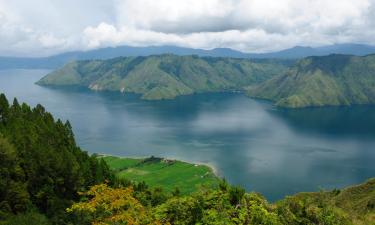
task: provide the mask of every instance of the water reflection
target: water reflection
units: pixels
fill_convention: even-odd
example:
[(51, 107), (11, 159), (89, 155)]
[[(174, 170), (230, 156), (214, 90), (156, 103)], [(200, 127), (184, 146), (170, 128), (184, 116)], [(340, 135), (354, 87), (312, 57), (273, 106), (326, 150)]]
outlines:
[(226, 94), (222, 93), (181, 97), (171, 101), (156, 101), (152, 102), (139, 100), (137, 96), (117, 93), (97, 93), (76, 88), (56, 89), (40, 87), (32, 84), (48, 71), (13, 70), (0, 72), (0, 90), (11, 97), (15, 97), (34, 105), (40, 102), (57, 117), (71, 120), (79, 144), (88, 151), (127, 156), (146, 156), (153, 155), (191, 161), (208, 163), (216, 167), (219, 173), (234, 184), (239, 184), (250, 190), (257, 190), (273, 200), (298, 191), (313, 191), (321, 187), (328, 188), (339, 187), (360, 182), (375, 175), (375, 169), (372, 163), (375, 159), (375, 108), (366, 106), (347, 108), (332, 108), (293, 110), (278, 109), (265, 102), (255, 101), (239, 94)]
[[(313, 108), (296, 110), (292, 109), (280, 109), (271, 111), (272, 114), (283, 119), (291, 127), (298, 131), (302, 131), (308, 133), (317, 133), (325, 135), (338, 136), (338, 137), (346, 135), (349, 136), (354, 136), (362, 138), (374, 138), (375, 116), (374, 112), (375, 110), (375, 106), (356, 106), (354, 107), (335, 107)], [(319, 124), (315, 122), (319, 120)]]

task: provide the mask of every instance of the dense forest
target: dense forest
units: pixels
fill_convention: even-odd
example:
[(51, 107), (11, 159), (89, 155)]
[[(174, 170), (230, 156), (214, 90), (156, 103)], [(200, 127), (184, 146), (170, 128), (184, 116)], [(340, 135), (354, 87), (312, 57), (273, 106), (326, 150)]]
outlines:
[(40, 105), (32, 108), (26, 104), (19, 104), (16, 98), (10, 105), (5, 96), (0, 94), (0, 225), (69, 224), (191, 224), (265, 224), (269, 225), (294, 224), (323, 224), (327, 225), (358, 224), (373, 224), (375, 220), (375, 179), (371, 179), (364, 184), (340, 190), (324, 191), (313, 193), (301, 193), (281, 200), (275, 203), (270, 203), (259, 193), (247, 193), (241, 187), (231, 186), (223, 179), (216, 188), (204, 186), (192, 194), (182, 194), (177, 186), (172, 192), (166, 192), (160, 187), (151, 188), (144, 182), (133, 182), (117, 178), (101, 158), (82, 151), (76, 144), (70, 123), (57, 120)]
[(87, 190), (90, 186), (104, 182), (113, 182), (113, 176), (104, 161), (97, 160), (94, 156), (90, 156), (76, 145), (70, 123), (57, 120), (40, 105), (33, 108), (25, 104), (19, 104), (16, 98), (10, 106), (5, 96), (1, 93), (0, 98), (0, 213), (0, 219), (3, 220), (11, 215), (29, 213), (35, 216), (43, 215), (56, 224), (63, 224), (66, 219), (65, 209), (80, 198), (77, 192)]
[(177, 190), (170, 196), (164, 195), (157, 191), (151, 192), (146, 189), (144, 185), (132, 186), (117, 188), (112, 188), (104, 184), (94, 186), (87, 192), (83, 194), (87, 200), (73, 205), (68, 209), (69, 213), (76, 215), (77, 223), (110, 224), (213, 224), (226, 224), (268, 225), (306, 225), (310, 224), (329, 225), (347, 225), (354, 224), (369, 225), (375, 223), (375, 178), (364, 184), (340, 190), (335, 189), (331, 191), (314, 193), (301, 193), (294, 196), (290, 196), (273, 204), (269, 203), (262, 195), (254, 192), (246, 193), (242, 188), (230, 186), (223, 180), (217, 189), (203, 187), (195, 193), (182, 197)]

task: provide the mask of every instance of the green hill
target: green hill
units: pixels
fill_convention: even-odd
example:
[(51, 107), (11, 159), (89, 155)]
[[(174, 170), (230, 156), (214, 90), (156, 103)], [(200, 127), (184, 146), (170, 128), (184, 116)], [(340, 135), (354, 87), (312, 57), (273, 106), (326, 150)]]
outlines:
[(278, 106), (296, 108), (315, 106), (334, 106), (362, 104), (375, 104), (375, 55), (364, 56), (364, 57), (344, 55), (330, 55), (319, 57), (309, 57), (299, 61), (285, 73), (275, 77), (258, 85), (253, 85), (248, 88), (247, 94), (252, 97), (271, 100)]
[[(296, 217), (292, 219), (299, 222), (295, 224), (347, 224), (370, 225), (375, 224), (375, 178), (372, 178), (364, 183), (339, 190), (338, 188), (330, 191), (326, 191), (303, 193), (299, 193), (295, 195), (286, 197), (286, 198), (276, 203), (276, 206), (280, 209), (287, 209), (287, 211), (281, 210), (279, 212), (284, 214), (286, 219), (288, 214), (292, 212)], [(283, 220), (284, 224), (292, 224), (287, 220)], [(323, 219), (324, 223), (319, 222), (318, 216)]]
[(143, 57), (122, 57), (106, 60), (89, 60), (72, 62), (42, 78), (37, 84), (42, 85), (65, 86), (74, 85), (87, 87), (93, 90), (101, 91), (101, 90), (126, 92), (141, 94), (143, 99), (151, 100), (166, 99), (171, 99), (181, 95), (187, 95), (195, 93), (234, 90), (243, 90), (243, 87), (253, 84), (257, 84), (285, 71), (288, 64), (292, 61), (268, 60), (258, 60), (223, 58), (218, 58), (191, 56), (178, 56), (177, 55), (163, 55)]

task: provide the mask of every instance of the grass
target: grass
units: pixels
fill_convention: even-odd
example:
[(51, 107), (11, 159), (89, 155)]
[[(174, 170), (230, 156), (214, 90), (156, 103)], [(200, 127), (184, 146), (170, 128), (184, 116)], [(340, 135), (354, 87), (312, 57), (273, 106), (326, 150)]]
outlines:
[(124, 170), (130, 167), (132, 167), (136, 165), (141, 162), (142, 162), (143, 159), (127, 158), (123, 158), (111, 156), (106, 156), (103, 158), (110, 167), (111, 169), (115, 171), (119, 171)]
[(179, 188), (182, 194), (189, 194), (199, 189), (201, 185), (212, 187), (218, 186), (219, 178), (214, 173), (210, 167), (203, 165), (193, 164), (176, 160), (170, 160), (153, 157), (140, 159), (128, 158), (123, 158), (111, 156), (103, 156), (104, 159), (111, 169), (115, 171), (118, 177), (128, 179), (134, 182), (139, 182), (143, 181), (151, 187), (162, 187), (165, 191), (170, 192), (174, 190), (177, 186)]

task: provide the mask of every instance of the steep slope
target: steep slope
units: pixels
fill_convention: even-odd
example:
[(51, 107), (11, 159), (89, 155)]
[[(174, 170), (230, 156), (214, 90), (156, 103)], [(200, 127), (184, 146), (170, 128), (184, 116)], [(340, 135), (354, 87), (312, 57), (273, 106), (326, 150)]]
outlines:
[(289, 61), (271, 60), (254, 60), (223, 58), (202, 58), (194, 56), (159, 55), (161, 56), (137, 57), (123, 57), (106, 60), (102, 60), (80, 61), (69, 63), (63, 67), (49, 74), (36, 83), (42, 85), (53, 85), (57, 86), (68, 85), (75, 85), (87, 87), (93, 90), (103, 90), (136, 93), (142, 94), (142, 98), (150, 100), (161, 99), (171, 99), (177, 96), (203, 92), (208, 92), (232, 90), (241, 90), (246, 86), (264, 81), (286, 70)]
[(275, 77), (259, 85), (249, 87), (247, 93), (252, 97), (266, 99), (274, 101), (277, 106), (296, 108), (314, 106), (332, 106), (362, 104), (375, 104), (375, 55), (371, 55), (362, 57), (343, 55), (330, 55), (321, 57), (309, 57), (301, 60), (286, 73)]

